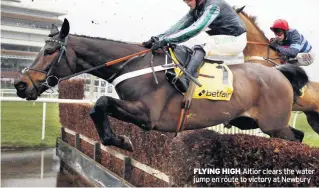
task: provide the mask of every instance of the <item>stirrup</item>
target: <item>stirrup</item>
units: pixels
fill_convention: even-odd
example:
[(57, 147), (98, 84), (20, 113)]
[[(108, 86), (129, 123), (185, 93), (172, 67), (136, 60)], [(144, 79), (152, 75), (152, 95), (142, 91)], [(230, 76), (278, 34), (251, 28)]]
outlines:
[(178, 79), (178, 75), (177, 75), (172, 79), (171, 83), (172, 81), (172, 84), (176, 85), (174, 84), (176, 83)]

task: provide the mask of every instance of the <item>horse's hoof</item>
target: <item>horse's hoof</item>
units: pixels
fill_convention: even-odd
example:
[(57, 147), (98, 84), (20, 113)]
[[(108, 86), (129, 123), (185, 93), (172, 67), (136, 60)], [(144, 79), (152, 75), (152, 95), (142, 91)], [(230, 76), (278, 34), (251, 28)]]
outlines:
[(133, 152), (133, 145), (130, 139), (128, 139), (130, 138), (124, 135), (120, 135), (118, 136), (121, 140), (122, 138), (122, 142), (120, 147), (123, 149), (127, 150), (131, 152)]

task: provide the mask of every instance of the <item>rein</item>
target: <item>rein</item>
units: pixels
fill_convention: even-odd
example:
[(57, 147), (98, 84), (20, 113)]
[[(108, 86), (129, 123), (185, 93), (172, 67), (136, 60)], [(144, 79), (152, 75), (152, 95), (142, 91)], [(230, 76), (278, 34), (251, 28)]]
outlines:
[(267, 45), (268, 46), (267, 49), (267, 57), (254, 56), (250, 56), (244, 59), (247, 60), (262, 60), (267, 62), (275, 66), (279, 66), (280, 65), (275, 62), (274, 61), (274, 60), (281, 59), (281, 57), (277, 58), (272, 58), (268, 57), (270, 56), (270, 50), (269, 43), (263, 42), (247, 41), (247, 44), (263, 45)]
[[(59, 79), (59, 83), (60, 82), (64, 80), (69, 79), (69, 78), (77, 76), (84, 73), (91, 72), (91, 71), (99, 69), (106, 66), (107, 67), (108, 67), (115, 64), (122, 62), (126, 60), (129, 60), (126, 62), (129, 62), (137, 57), (141, 55), (143, 55), (152, 50), (148, 49), (130, 55), (113, 60), (97, 66), (80, 72), (64, 77)], [(110, 78), (113, 78), (117, 75), (113, 74)], [(116, 73), (117, 74), (119, 71), (116, 72)]]
[[(62, 81), (78, 75), (96, 70), (101, 68), (105, 66), (108, 67), (115, 64), (120, 63), (126, 60), (126, 62), (112, 75), (110, 77), (107, 81), (116, 85), (120, 82), (126, 79), (134, 77), (138, 75), (141, 75), (149, 73), (149, 68), (143, 69), (138, 71), (134, 71), (131, 73), (127, 73), (115, 79), (115, 78), (121, 70), (123, 67), (136, 58), (149, 52), (153, 50), (149, 49), (148, 49), (130, 55), (113, 60), (100, 65), (80, 72), (64, 77), (59, 79), (58, 83)], [(201, 87), (202, 86), (193, 76), (188, 73), (184, 67), (183, 67), (171, 57), (167, 51), (162, 48), (163, 52), (175, 62), (175, 64), (173, 65), (169, 65), (153, 67), (153, 55), (150, 64), (150, 69), (153, 74), (156, 83), (158, 83), (157, 78), (155, 74), (155, 72), (163, 70), (165, 70), (173, 68), (173, 66), (176, 66), (180, 68), (189, 78), (191, 80), (196, 84)]]
[[(29, 67), (24, 68), (21, 72), (21, 74), (25, 74), (30, 80), (37, 93), (39, 93), (39, 86), (43, 85), (52, 90), (52, 86), (53, 87), (58, 84), (62, 81), (79, 75), (85, 73), (102, 68), (103, 66), (108, 67), (115, 64), (120, 63), (126, 60), (128, 60), (107, 80), (109, 82), (117, 76), (117, 75), (124, 66), (136, 58), (147, 53), (151, 51), (151, 49), (144, 50), (130, 55), (113, 60), (87, 70), (72, 74), (68, 76), (60, 78), (60, 79), (53, 75), (50, 75), (52, 71), (56, 64), (57, 64), (61, 61), (62, 57), (62, 56), (67, 54), (66, 45), (67, 47), (68, 36), (64, 39), (64, 43), (63, 41), (49, 39), (44, 42), (51, 42), (58, 43), (60, 46), (60, 52), (59, 56), (56, 56), (52, 63), (48, 67), (43, 70), (41, 70)], [(30, 70), (42, 73), (46, 75), (45, 82), (41, 83), (38, 87), (36, 84), (32, 78), (29, 74), (29, 70)], [(69, 66), (69, 64), (67, 58), (66, 59), (66, 60)], [(50, 78), (53, 83), (53, 85), (50, 81)], [(50, 69), (47, 72), (46, 69)]]
[(130, 55), (114, 60), (113, 60), (109, 62), (105, 63), (105, 66), (110, 66), (121, 62), (125, 60), (127, 60), (133, 57), (145, 54), (150, 51), (152, 50), (150, 49), (146, 49), (148, 50), (144, 50)]
[(251, 44), (262, 45), (270, 45), (268, 43), (262, 42), (261, 42), (247, 41), (247, 44)]

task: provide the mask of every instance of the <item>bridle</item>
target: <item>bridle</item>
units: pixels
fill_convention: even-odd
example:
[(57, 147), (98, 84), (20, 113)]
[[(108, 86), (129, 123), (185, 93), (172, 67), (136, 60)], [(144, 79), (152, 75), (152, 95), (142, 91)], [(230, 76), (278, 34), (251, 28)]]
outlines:
[[(68, 39), (68, 35), (64, 40), (64, 42), (58, 40), (50, 39), (49, 39), (44, 42), (52, 42), (56, 43), (60, 45), (60, 53), (58, 57), (57, 55), (53, 62), (46, 68), (47, 70), (49, 66), (49, 70), (47, 71), (33, 68), (29, 67), (24, 68), (21, 72), (22, 76), (23, 75), (25, 74), (29, 79), (33, 85), (33, 86), (38, 94), (39, 92), (39, 87), (43, 85), (51, 89), (58, 83), (59, 78), (53, 75), (49, 75), (51, 74), (54, 67), (61, 61), (62, 57), (65, 53), (66, 56), (66, 47)], [(45, 82), (42, 83), (37, 86), (32, 78), (29, 73), (29, 69), (30, 70), (42, 73), (46, 75)], [(51, 84), (51, 82), (55, 83), (56, 84)]]

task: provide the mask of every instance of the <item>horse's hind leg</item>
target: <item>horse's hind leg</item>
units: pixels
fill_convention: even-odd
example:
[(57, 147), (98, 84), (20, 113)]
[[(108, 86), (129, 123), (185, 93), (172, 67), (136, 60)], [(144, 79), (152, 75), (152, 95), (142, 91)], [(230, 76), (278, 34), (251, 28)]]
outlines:
[(268, 116), (268, 118), (264, 120), (260, 119), (258, 121), (259, 126), (264, 133), (269, 135), (270, 137), (279, 138), (292, 141), (297, 141), (301, 142), (303, 138), (303, 132), (300, 131), (289, 126), (287, 120), (284, 120), (284, 118), (276, 117), (273, 114), (271, 118), (271, 116)]
[(291, 127), (285, 127), (285, 128), (274, 130), (263, 131), (271, 137), (284, 139), (286, 140), (302, 142), (304, 135), (304, 133), (303, 132), (296, 129), (294, 129)]
[(109, 123), (108, 115), (116, 118), (120, 120), (133, 123), (144, 129), (149, 130), (151, 129), (148, 113), (147, 107), (143, 103), (139, 101), (135, 102), (127, 101), (120, 100), (106, 96), (103, 96), (99, 98), (91, 111), (90, 115), (96, 127), (99, 136), (103, 145), (113, 145), (133, 152), (133, 148), (132, 144), (128, 138), (124, 136), (116, 136), (113, 132), (110, 126), (110, 121)]
[(315, 132), (319, 134), (319, 110), (315, 110), (317, 111), (311, 111), (305, 112), (307, 119), (307, 120), (309, 124)]
[[(302, 142), (304, 137), (304, 132), (301, 131), (288, 125), (289, 118), (287, 120), (283, 120), (281, 121), (276, 118), (275, 120), (277, 120), (276, 123), (278, 124), (273, 124), (271, 125), (276, 125), (273, 130), (269, 130), (265, 131), (269, 136), (274, 137), (280, 138), (288, 140)], [(287, 116), (289, 117), (291, 116)], [(281, 127), (283, 128), (280, 128)]]
[(292, 127), (289, 128), (293, 131), (293, 132), (296, 138), (299, 142), (302, 142), (304, 137), (304, 132), (299, 130)]
[(264, 98), (260, 101), (259, 105), (257, 121), (260, 128), (264, 133), (269, 135), (271, 137), (279, 138), (292, 141), (301, 141), (301, 134), (296, 129), (292, 129), (288, 124), (290, 118), (291, 112), (291, 110), (292, 96), (280, 99), (278, 98), (269, 103), (270, 99), (266, 98)]
[(282, 84), (281, 85), (277, 84), (273, 85), (265, 85), (266, 87), (262, 87), (261, 91), (263, 94), (260, 98), (258, 103), (258, 107), (256, 113), (256, 118), (259, 126), (262, 131), (267, 134), (271, 137), (281, 138), (282, 139), (294, 141), (301, 141), (302, 136), (301, 136), (300, 132), (295, 129), (292, 129), (288, 124), (291, 114), (293, 98), (293, 93), (291, 88)]

